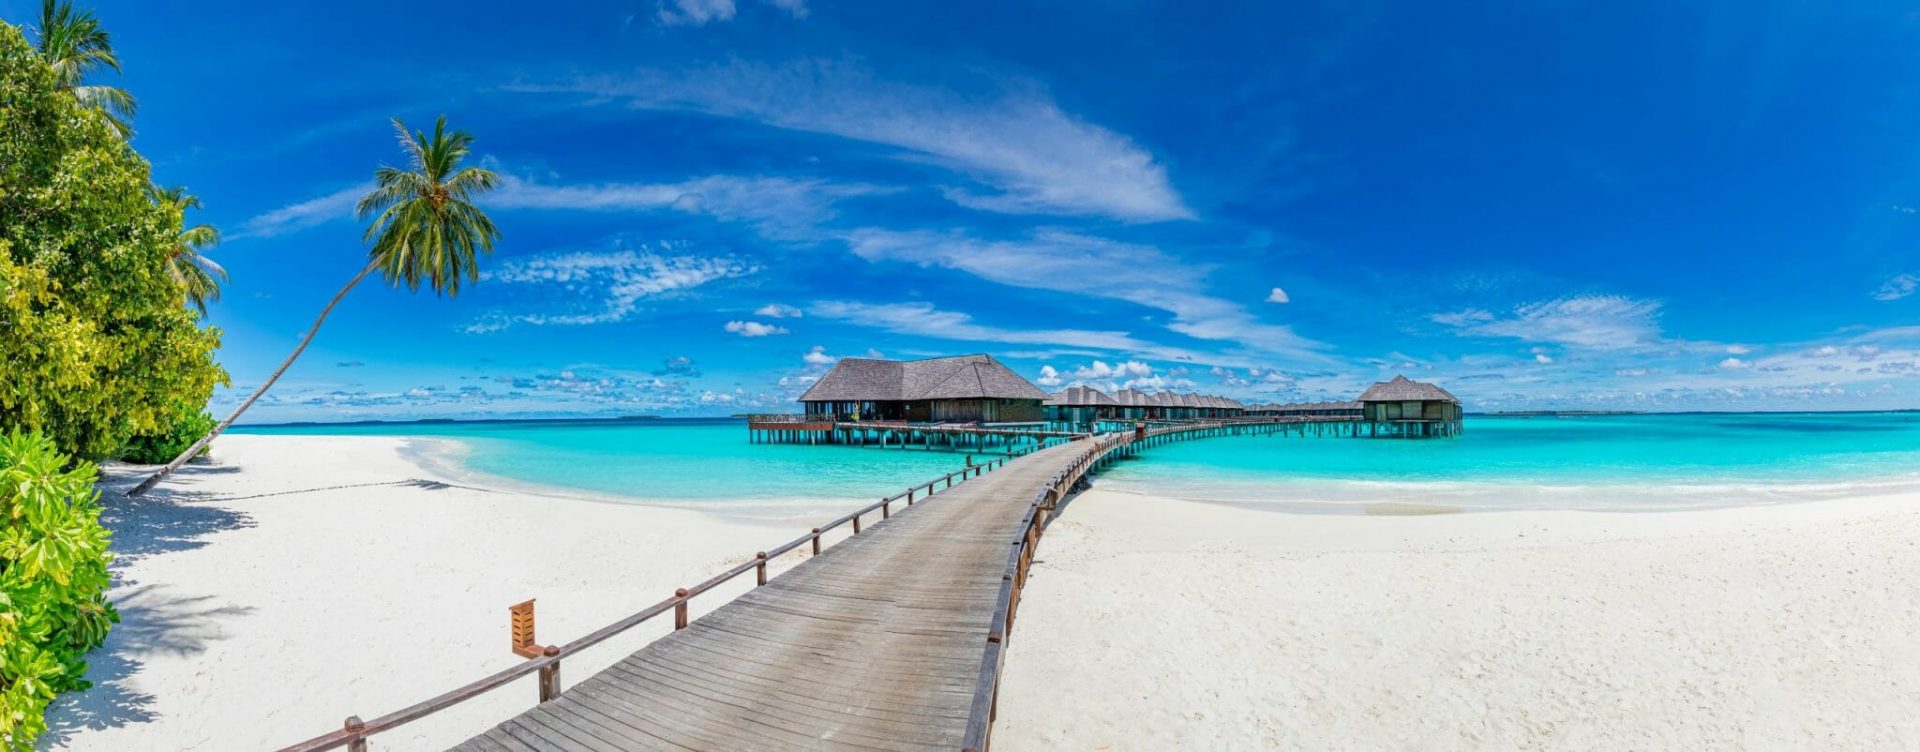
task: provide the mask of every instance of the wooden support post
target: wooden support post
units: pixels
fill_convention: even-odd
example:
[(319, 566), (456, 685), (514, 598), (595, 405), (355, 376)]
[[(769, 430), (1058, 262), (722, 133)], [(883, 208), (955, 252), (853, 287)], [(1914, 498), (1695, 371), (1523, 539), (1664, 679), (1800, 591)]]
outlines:
[(890, 518), (890, 501), (883, 501), (881, 507), (883, 515), (883, 520)]
[(684, 587), (676, 590), (675, 595), (679, 599), (675, 606), (675, 630), (685, 629), (688, 624), (688, 592)]
[(364, 729), (364, 722), (357, 715), (346, 717), (343, 728), (349, 735), (347, 746), (348, 752), (367, 752), (368, 748), (366, 739), (359, 735)]
[[(539, 670), (539, 702), (544, 703), (557, 698), (560, 694), (560, 661), (556, 659)], [(544, 656), (554, 658), (558, 656), (559, 650), (558, 646), (547, 646), (543, 651)]]
[(819, 528), (812, 528), (812, 554), (816, 556), (820, 554), (820, 534), (821, 532)]
[(759, 586), (765, 585), (767, 581), (767, 574), (766, 570), (767, 562), (767, 553), (763, 551), (756, 554), (756, 585)]
[(525, 658), (533, 658), (542, 654), (542, 648), (536, 644), (535, 629), (534, 598), (529, 600), (510, 606), (510, 633), (511, 649), (513, 653)]
[(853, 532), (857, 536), (861, 531), (861, 520), (860, 515), (857, 514), (852, 518)]

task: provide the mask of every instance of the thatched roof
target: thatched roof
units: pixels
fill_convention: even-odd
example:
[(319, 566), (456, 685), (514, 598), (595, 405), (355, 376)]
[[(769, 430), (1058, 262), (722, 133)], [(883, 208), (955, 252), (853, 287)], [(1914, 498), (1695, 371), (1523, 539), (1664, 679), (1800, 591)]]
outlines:
[(1049, 395), (1046, 404), (1060, 406), (1113, 406), (1121, 404), (1113, 398), (1098, 390), (1087, 386), (1075, 385)]
[(956, 399), (1019, 399), (1046, 400), (1048, 395), (989, 355), (977, 354), (910, 361), (898, 361), (856, 358), (843, 358), (800, 397), (800, 402), (857, 401), (898, 401)]
[(1151, 397), (1145, 393), (1129, 388), (1124, 388), (1116, 391), (1112, 396), (1116, 403), (1123, 406), (1144, 406), (1152, 404)]
[(1431, 383), (1419, 382), (1408, 379), (1403, 375), (1398, 375), (1390, 381), (1375, 383), (1359, 397), (1359, 402), (1434, 401), (1456, 403), (1460, 401), (1445, 390)]

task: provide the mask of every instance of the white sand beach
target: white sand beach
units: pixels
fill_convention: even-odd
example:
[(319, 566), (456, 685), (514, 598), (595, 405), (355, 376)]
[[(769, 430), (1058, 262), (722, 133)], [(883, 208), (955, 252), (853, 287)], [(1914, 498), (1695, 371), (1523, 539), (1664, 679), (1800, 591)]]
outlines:
[(1911, 494), (1720, 510), (1661, 513), (1512, 512), (1417, 516), (1297, 515), (1096, 489), (1073, 501), (1044, 539), (1010, 645), (994, 740), (1001, 750), (1330, 749), (1920, 749), (1920, 648), (1920, 497)]
[[(536, 597), (540, 642), (568, 642), (804, 531), (736, 522), (701, 512), (445, 486), (404, 454), (404, 438), (225, 436), (215, 446), (214, 463), (189, 465), (157, 493), (141, 499), (107, 498), (105, 519), (115, 535), (117, 585), (109, 594), (125, 619), (89, 660), (95, 688), (56, 701), (42, 748), (86, 750), (226, 750), (275, 748), (336, 729), (349, 713), (370, 719), (511, 666), (507, 606)], [(437, 749), (458, 742), (535, 703), (535, 683), (527, 679), (377, 738), (380, 749)], [(671, 628), (670, 617), (638, 628), (563, 665), (563, 679), (576, 682)], [(731, 597), (730, 590), (697, 607), (696, 614)], [(123, 468), (118, 485), (130, 485), (137, 475)]]
[[(1677, 513), (1519, 512), (1382, 516), (1283, 513), (1101, 490), (1098, 486), (1070, 503), (1043, 542), (1011, 645), (995, 737), (997, 749), (1887, 749), (1920, 747), (1920, 644), (1910, 636), (1920, 617), (1920, 498), (1904, 495)], [(42, 748), (228, 750), (279, 746), (333, 729), (350, 713), (370, 719), (509, 666), (506, 605), (537, 596), (542, 643), (578, 637), (801, 531), (691, 511), (474, 488), (416, 461), (404, 438), (227, 436), (217, 444), (217, 462), (191, 466), (159, 496), (105, 501), (120, 557), (113, 597), (126, 620), (91, 658), (95, 689), (59, 700)], [(530, 679), (377, 738), (383, 749), (441, 749), (533, 704), (536, 689)], [(664, 619), (565, 664), (566, 680), (575, 682), (669, 629)]]

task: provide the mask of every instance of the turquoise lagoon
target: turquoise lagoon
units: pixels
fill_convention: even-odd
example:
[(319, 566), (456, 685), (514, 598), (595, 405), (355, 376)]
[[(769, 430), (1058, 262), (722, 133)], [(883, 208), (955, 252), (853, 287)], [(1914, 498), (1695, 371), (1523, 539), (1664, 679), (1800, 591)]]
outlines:
[[(1222, 438), (1172, 444), (1120, 463), (1101, 477), (1102, 485), (1117, 490), (1308, 511), (1358, 511), (1377, 501), (1417, 502), (1473, 509), (1676, 509), (1768, 503), (1920, 486), (1920, 412), (1893, 413), (1681, 414), (1544, 417), (1468, 416), (1465, 435), (1451, 440), (1380, 440), (1304, 437)], [(841, 509), (848, 500), (876, 499), (962, 466), (961, 454), (913, 449), (751, 444), (740, 420), (663, 419), (307, 425), (236, 427), (235, 433), (375, 435), (457, 440), (466, 450), (451, 456), (465, 472), (508, 481), (642, 501), (710, 507), (725, 502), (748, 514), (807, 514)]]

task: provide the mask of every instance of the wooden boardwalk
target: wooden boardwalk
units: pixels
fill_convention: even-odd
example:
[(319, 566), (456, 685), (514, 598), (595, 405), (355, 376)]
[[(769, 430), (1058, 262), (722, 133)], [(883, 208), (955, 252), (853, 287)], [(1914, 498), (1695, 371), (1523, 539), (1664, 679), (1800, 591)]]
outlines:
[(993, 630), (1012, 541), (1020, 538), (1034, 496), (1086, 451), (1084, 440), (1044, 449), (901, 511), (633, 654), (544, 703), (454, 748), (490, 752), (533, 750), (710, 750), (811, 749), (888, 750), (961, 749), (982, 671), (982, 637)]

